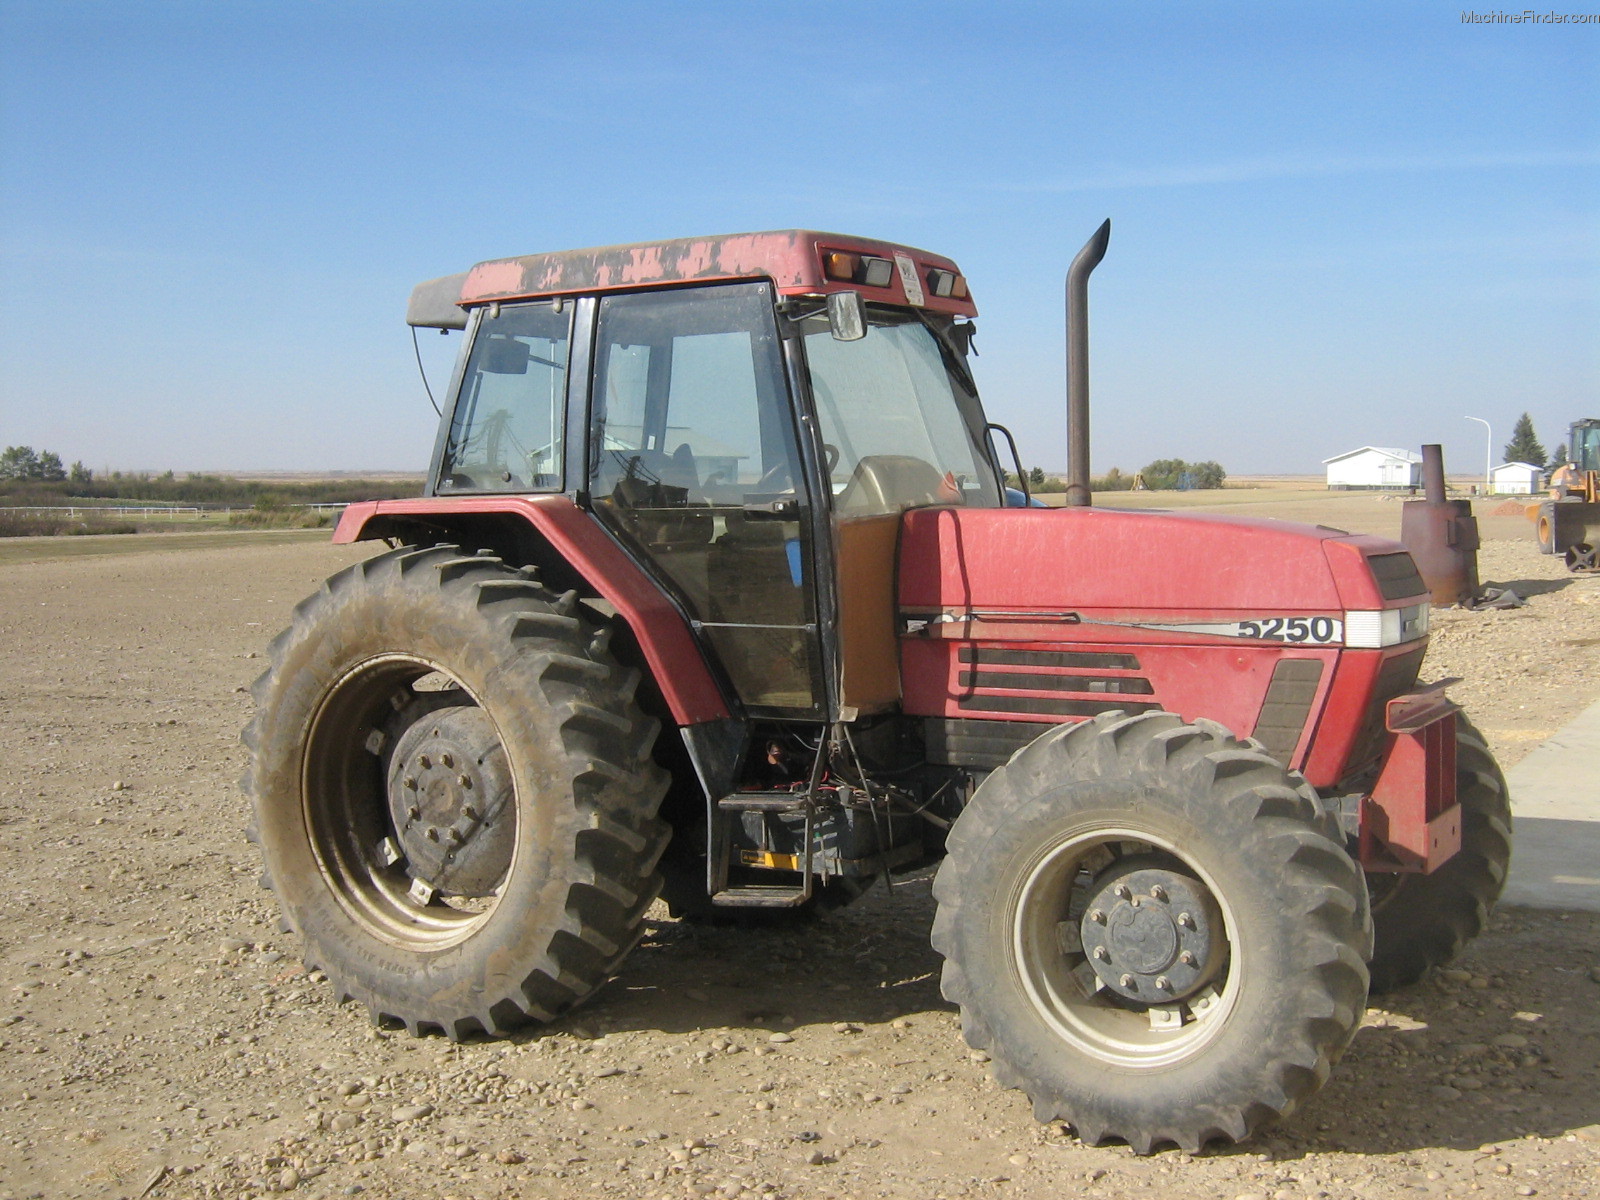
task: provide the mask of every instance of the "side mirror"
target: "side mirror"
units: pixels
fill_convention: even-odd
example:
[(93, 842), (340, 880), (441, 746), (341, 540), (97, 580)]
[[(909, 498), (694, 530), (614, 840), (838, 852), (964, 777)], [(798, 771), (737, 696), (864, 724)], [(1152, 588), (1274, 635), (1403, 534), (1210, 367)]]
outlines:
[(830, 293), (827, 298), (827, 311), (830, 331), (834, 340), (851, 341), (864, 339), (868, 331), (862, 297), (859, 292), (848, 290)]
[(480, 357), (481, 370), (491, 374), (510, 375), (527, 374), (529, 367), (532, 348), (526, 343), (510, 337), (491, 336)]

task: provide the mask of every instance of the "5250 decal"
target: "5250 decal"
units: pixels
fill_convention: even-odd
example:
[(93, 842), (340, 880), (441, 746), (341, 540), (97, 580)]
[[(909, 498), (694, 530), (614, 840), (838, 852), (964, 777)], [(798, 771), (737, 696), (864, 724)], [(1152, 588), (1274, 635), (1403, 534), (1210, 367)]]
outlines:
[(1343, 634), (1342, 621), (1331, 617), (1320, 616), (1316, 617), (1273, 617), (1237, 622), (1238, 636), (1301, 644), (1327, 644), (1341, 642)]

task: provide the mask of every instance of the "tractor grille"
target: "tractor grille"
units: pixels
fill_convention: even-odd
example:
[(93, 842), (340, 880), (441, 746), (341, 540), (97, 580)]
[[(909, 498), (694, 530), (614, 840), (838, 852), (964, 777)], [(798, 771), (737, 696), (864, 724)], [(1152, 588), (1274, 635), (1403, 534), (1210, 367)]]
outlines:
[(1364, 721), (1354, 743), (1346, 767), (1344, 778), (1348, 780), (1361, 775), (1376, 765), (1381, 756), (1387, 739), (1386, 708), (1388, 701), (1414, 688), (1426, 648), (1419, 646), (1409, 652), (1387, 660), (1379, 670)]
[(1097, 701), (1050, 697), (1020, 696), (993, 694), (964, 696), (958, 703), (962, 710), (1003, 713), (1068, 716), (1092, 716), (1115, 710), (1135, 714), (1158, 708), (1154, 702), (1135, 702), (1123, 700)]
[[(1037, 716), (1086, 717), (1117, 708), (1135, 714), (1158, 707), (1153, 701), (1128, 700), (1120, 697), (1153, 695), (1153, 687), (1146, 677), (1119, 673), (1139, 670), (1138, 658), (1128, 653), (1040, 650), (962, 646), (958, 660), (971, 668), (960, 671), (959, 684), (963, 691), (957, 703), (963, 710)], [(1019, 696), (1020, 691), (1066, 693), (1071, 695)], [(997, 669), (1009, 667), (1034, 668), (1030, 670)]]
[(1324, 664), (1318, 659), (1283, 659), (1276, 665), (1252, 736), (1259, 741), (1270, 755), (1286, 766), (1290, 765), (1293, 752), (1298, 744), (1317, 692)]
[(1043, 650), (1024, 650), (986, 646), (966, 645), (959, 649), (959, 661), (964, 664), (975, 664), (985, 666), (1028, 666), (1046, 668), (1066, 668), (1120, 670), (1136, 670), (1140, 667), (1137, 658), (1128, 653)]
[(963, 671), (959, 677), (962, 687), (979, 688), (1011, 688), (1035, 690), (1149, 695), (1153, 694), (1153, 688), (1147, 679), (1132, 677), (1100, 677), (993, 671)]
[(1026, 722), (995, 719), (929, 719), (924, 725), (927, 758), (932, 763), (992, 770), (1005, 764), (1016, 751), (1056, 726), (1047, 722)]

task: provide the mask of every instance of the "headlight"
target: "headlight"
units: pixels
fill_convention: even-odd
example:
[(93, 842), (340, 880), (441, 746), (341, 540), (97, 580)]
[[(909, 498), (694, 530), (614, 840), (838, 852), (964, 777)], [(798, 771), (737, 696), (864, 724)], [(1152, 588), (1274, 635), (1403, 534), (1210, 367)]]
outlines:
[(1420, 639), (1426, 635), (1429, 627), (1430, 604), (1423, 603), (1403, 608), (1374, 611), (1349, 611), (1345, 613), (1345, 646), (1353, 648), (1383, 648)]

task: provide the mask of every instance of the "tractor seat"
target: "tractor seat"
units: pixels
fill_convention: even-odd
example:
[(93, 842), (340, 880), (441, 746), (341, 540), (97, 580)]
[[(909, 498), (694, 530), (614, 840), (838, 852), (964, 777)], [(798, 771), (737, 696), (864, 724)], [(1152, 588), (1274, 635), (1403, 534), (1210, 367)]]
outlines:
[(836, 503), (836, 509), (843, 515), (861, 515), (901, 511), (914, 506), (954, 503), (945, 474), (922, 458), (900, 455), (868, 455), (860, 459)]

